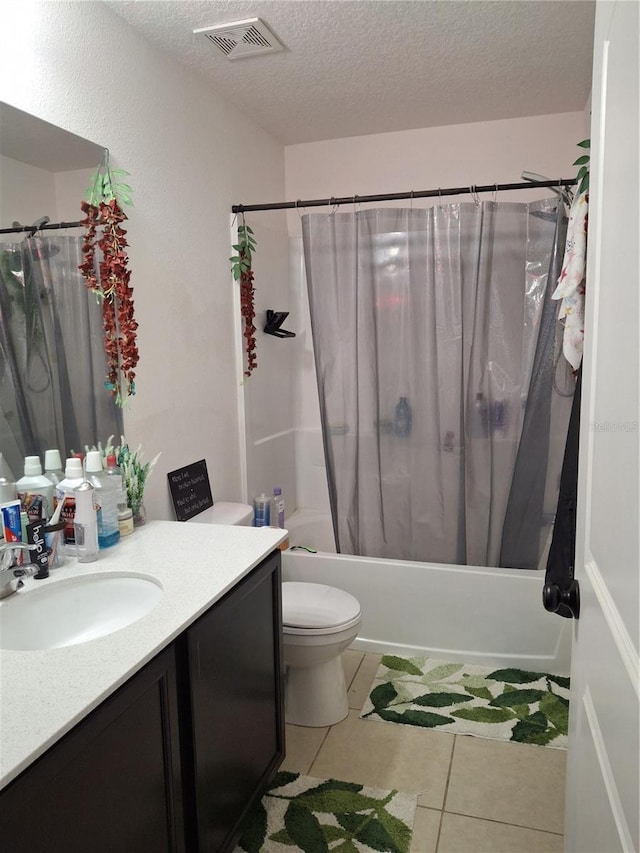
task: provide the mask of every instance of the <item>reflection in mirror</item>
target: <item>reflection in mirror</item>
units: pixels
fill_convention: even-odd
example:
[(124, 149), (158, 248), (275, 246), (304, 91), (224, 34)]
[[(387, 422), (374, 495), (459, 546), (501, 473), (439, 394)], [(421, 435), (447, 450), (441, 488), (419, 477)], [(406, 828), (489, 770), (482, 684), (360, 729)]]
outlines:
[(63, 459), (75, 451), (122, 433), (122, 413), (104, 387), (106, 368), (100, 303), (87, 291), (77, 266), (82, 262), (83, 228), (32, 231), (12, 230), (39, 223), (47, 216), (50, 223), (76, 222), (82, 218), (80, 205), (91, 176), (102, 159), (103, 148), (8, 105), (0, 103), (0, 232), (11, 229), (14, 233), (0, 233), (0, 449), (15, 478), (22, 476), (24, 455), (44, 456), (44, 450), (58, 448)]

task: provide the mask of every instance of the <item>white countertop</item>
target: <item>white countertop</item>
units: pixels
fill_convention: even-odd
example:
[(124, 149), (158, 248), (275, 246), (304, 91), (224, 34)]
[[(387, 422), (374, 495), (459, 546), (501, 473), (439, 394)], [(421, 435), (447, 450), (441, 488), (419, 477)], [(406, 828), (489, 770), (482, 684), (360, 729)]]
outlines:
[[(42, 651), (0, 651), (0, 789), (9, 782), (174, 639), (253, 568), (285, 538), (287, 532), (273, 528), (254, 528), (153, 521), (126, 537), (116, 546), (101, 552), (97, 561), (84, 565), (71, 558), (45, 580), (26, 579), (24, 588), (14, 594), (20, 597), (57, 580), (85, 575), (134, 572), (139, 575), (149, 575), (163, 586), (163, 595), (153, 610), (136, 622), (109, 635), (77, 645)], [(11, 601), (11, 596), (0, 602), (0, 620), (3, 606)]]

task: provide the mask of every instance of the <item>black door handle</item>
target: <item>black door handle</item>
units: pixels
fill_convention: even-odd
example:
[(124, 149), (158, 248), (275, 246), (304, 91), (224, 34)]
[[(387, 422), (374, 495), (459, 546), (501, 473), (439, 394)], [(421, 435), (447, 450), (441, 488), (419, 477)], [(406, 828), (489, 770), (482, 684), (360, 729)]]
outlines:
[(555, 584), (545, 584), (542, 597), (545, 609), (550, 612), (557, 612), (561, 605), (565, 605), (570, 611), (573, 618), (578, 620), (580, 609), (580, 593), (578, 581), (574, 579), (566, 590), (562, 590)]

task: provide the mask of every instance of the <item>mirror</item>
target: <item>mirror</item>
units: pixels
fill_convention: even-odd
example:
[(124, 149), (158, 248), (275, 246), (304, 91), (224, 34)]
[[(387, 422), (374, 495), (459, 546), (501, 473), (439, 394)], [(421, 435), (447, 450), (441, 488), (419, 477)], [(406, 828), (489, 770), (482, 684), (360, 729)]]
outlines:
[[(81, 214), (79, 206), (91, 176), (102, 159), (103, 147), (4, 103), (0, 103), (0, 185), (2, 189), (0, 200), (0, 229), (10, 228), (15, 220), (27, 226), (46, 215), (52, 223), (63, 221), (77, 221)], [(4, 241), (15, 239), (15, 235), (0, 235)]]
[[(35, 238), (28, 232), (0, 233), (0, 451), (16, 479), (22, 476), (24, 455), (38, 455), (42, 460), (47, 449), (58, 448), (63, 461), (72, 452), (122, 433), (122, 414), (104, 388), (106, 361), (104, 353), (101, 304), (87, 290), (77, 266), (82, 262), (82, 228), (40, 230)], [(0, 231), (33, 224), (48, 216), (50, 223), (78, 222), (83, 216), (80, 205), (90, 180), (101, 161), (104, 148), (6, 104), (0, 102)]]

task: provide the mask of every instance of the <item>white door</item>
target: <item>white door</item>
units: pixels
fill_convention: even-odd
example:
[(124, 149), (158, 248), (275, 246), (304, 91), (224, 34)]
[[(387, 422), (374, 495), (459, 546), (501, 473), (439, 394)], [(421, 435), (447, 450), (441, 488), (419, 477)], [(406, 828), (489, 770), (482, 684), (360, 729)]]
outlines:
[(582, 599), (580, 618), (574, 624), (565, 839), (565, 849), (571, 853), (613, 853), (640, 850), (639, 813), (640, 708), (639, 689), (639, 369), (639, 201), (639, 5), (638, 0), (597, 3), (595, 29), (587, 283), (587, 306), (580, 443), (576, 572)]

